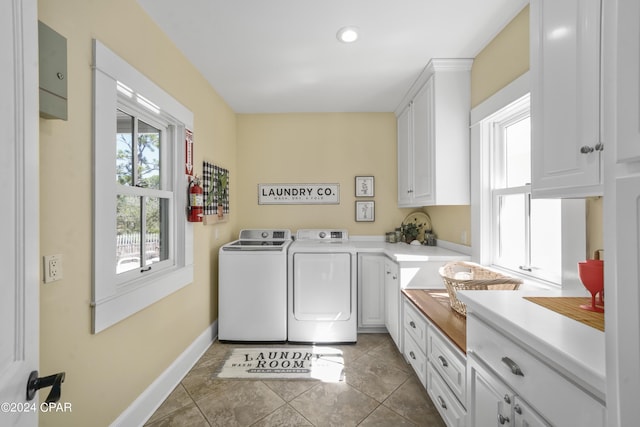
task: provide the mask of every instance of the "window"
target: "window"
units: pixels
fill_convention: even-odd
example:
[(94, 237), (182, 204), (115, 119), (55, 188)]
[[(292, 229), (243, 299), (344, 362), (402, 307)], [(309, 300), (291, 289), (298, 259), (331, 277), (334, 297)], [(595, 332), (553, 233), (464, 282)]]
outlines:
[(522, 277), (526, 284), (546, 287), (583, 288), (577, 277), (577, 262), (584, 259), (586, 251), (586, 224), (584, 199), (536, 199), (531, 197), (531, 143), (529, 87), (529, 75), (526, 73), (476, 107), (471, 112), (471, 185), (472, 259), (482, 264), (505, 270), (510, 274)]
[(185, 130), (192, 126), (192, 114), (165, 92), (99, 42), (94, 40), (94, 238), (93, 331), (97, 333), (190, 283), (193, 277), (192, 256), (192, 226), (187, 223), (185, 213), (187, 180), (183, 173)]
[(492, 172), (491, 193), (491, 212), (495, 221), (492, 230), (492, 264), (555, 283), (560, 283), (562, 238), (561, 227), (561, 200), (531, 199), (530, 111), (528, 97), (498, 112), (493, 118), (493, 129), (491, 141), (492, 156), (490, 168)]

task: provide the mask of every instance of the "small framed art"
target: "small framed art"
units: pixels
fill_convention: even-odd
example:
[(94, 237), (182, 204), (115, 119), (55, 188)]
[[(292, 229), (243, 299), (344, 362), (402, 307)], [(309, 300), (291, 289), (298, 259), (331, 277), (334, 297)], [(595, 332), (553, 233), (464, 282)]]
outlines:
[(374, 197), (374, 176), (355, 176), (355, 197)]
[(375, 221), (375, 201), (356, 201), (355, 204), (356, 215), (355, 216), (357, 222), (371, 222)]

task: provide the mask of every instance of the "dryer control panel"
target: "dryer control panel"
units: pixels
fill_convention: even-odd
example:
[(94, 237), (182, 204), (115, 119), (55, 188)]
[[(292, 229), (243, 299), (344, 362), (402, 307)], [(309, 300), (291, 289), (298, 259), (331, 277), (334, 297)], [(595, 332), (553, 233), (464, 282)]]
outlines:
[(349, 238), (347, 230), (341, 229), (301, 229), (297, 231), (296, 238), (298, 240), (315, 240), (320, 241), (339, 242), (348, 241)]

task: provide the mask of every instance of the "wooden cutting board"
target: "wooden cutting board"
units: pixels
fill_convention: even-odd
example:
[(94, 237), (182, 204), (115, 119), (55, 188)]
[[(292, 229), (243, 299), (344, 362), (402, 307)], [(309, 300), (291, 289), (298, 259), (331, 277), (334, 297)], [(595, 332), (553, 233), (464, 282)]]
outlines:
[(599, 313), (590, 311), (580, 308), (581, 304), (591, 305), (591, 297), (524, 297), (525, 299), (542, 306), (555, 312), (580, 322), (604, 332), (604, 313)]

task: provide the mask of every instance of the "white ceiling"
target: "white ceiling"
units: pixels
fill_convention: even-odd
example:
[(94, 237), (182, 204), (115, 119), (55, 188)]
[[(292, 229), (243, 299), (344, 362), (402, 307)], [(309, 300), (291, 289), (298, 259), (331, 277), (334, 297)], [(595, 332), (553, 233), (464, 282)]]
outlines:
[[(527, 4), (529, 0), (182, 0), (137, 0), (143, 8), (237, 113), (322, 112), (387, 112), (394, 111), (429, 60), (433, 58), (473, 58)], [(361, 37), (352, 45), (337, 42), (336, 33), (342, 26), (357, 26)]]

